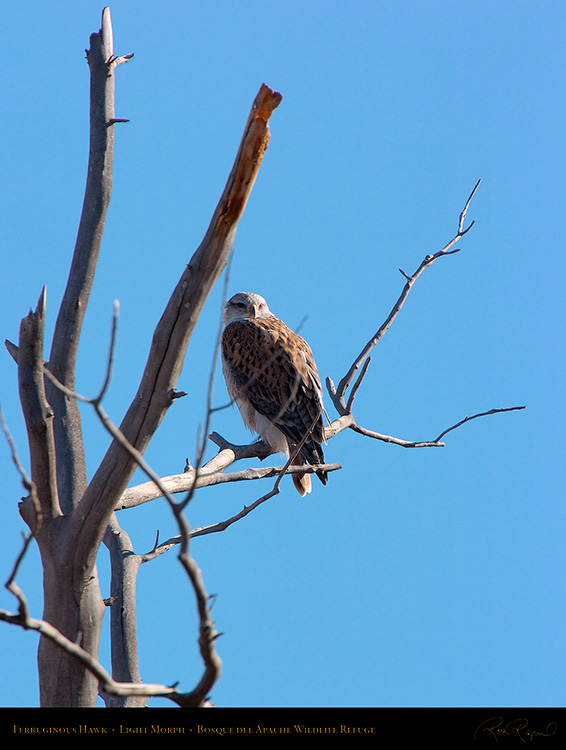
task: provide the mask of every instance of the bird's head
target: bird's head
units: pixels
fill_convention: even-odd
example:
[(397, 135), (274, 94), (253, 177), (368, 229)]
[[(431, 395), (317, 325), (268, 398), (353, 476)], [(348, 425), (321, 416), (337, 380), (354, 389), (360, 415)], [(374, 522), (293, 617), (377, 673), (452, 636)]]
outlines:
[(236, 320), (240, 320), (269, 317), (271, 313), (264, 298), (257, 294), (244, 292), (239, 292), (226, 302), (224, 313), (224, 323), (227, 324)]

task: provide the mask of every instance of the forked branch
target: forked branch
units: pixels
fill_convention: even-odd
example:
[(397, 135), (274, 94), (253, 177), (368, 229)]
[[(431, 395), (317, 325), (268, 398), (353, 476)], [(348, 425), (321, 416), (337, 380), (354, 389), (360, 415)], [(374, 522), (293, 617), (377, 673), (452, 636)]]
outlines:
[[(120, 433), (140, 457), (175, 398), (176, 382), (184, 362), (185, 353), (195, 325), (209, 293), (226, 264), (239, 220), (243, 212), (255, 180), (269, 140), (268, 119), (281, 100), (281, 95), (262, 84), (252, 107), (231, 173), (205, 236), (182, 275), (155, 330), (147, 362), (138, 390), (119, 428)], [(81, 515), (76, 517), (78, 546), (88, 549), (92, 562), (99, 544), (91, 541), (97, 539), (114, 509), (138, 463), (131, 452), (125, 451), (120, 441), (114, 439), (81, 500)]]
[(209, 598), (200, 571), (188, 552), (188, 541), (190, 537), (190, 529), (182, 512), (184, 503), (176, 503), (159, 476), (147, 462), (141, 453), (129, 443), (127, 439), (107, 415), (101, 403), (110, 381), (116, 338), (118, 307), (116, 303), (113, 318), (111, 342), (105, 379), (97, 397), (89, 398), (77, 393), (64, 386), (46, 369), (45, 376), (69, 398), (91, 405), (105, 428), (113, 438), (147, 475), (159, 490), (161, 496), (166, 498), (179, 526), (181, 549), (179, 558), (192, 584), (196, 596), (200, 627), (199, 645), (205, 668), (199, 684), (189, 695), (179, 694), (176, 690), (159, 686), (136, 685), (131, 683), (118, 683), (110, 678), (98, 661), (78, 647), (73, 647), (61, 633), (44, 621), (21, 622), (22, 626), (36, 629), (63, 648), (72, 656), (79, 659), (100, 681), (100, 690), (110, 696), (161, 696), (170, 698), (183, 705), (202, 705), (220, 673), (221, 663), (215, 649), (216, 633), (208, 605)]
[(471, 201), (477, 190), (481, 181), (479, 179), (468, 198), (459, 218), (457, 234), (439, 251), (432, 255), (426, 255), (422, 262), (412, 276), (407, 275), (402, 269), (398, 269), (407, 281), (398, 299), (386, 320), (366, 344), (336, 388), (331, 380), (327, 378), (327, 385), (329, 393), (335, 407), (340, 415), (348, 414), (351, 401), (347, 407), (345, 400), (345, 394), (360, 367), (373, 349), (385, 334), (401, 310), (414, 284), (421, 274), (438, 259), (447, 255), (459, 252), (459, 249), (451, 250), (454, 244), (466, 234), (473, 225), (474, 221), (465, 229), (464, 224)]
[[(411, 277), (402, 272), (407, 281), (401, 294), (387, 319), (366, 345), (336, 389), (329, 377), (327, 382), (329, 393), (340, 416), (326, 427), (325, 434), (327, 441), (347, 428), (364, 436), (408, 448), (435, 447), (445, 446), (441, 441), (444, 436), (472, 419), (497, 413), (519, 410), (524, 406), (494, 409), (469, 416), (446, 429), (435, 440), (419, 441), (406, 440), (367, 429), (358, 424), (352, 412), (353, 402), (367, 372), (371, 360), (369, 354), (383, 336), (399, 313), (414, 283), (424, 270), (439, 258), (459, 251), (452, 249), (455, 243), (469, 231), (473, 223), (466, 227), (465, 222), (470, 203), (479, 185), (479, 180), (467, 200), (459, 217), (457, 233), (447, 245), (433, 255), (427, 255)], [(197, 475), (192, 467), (188, 467), (186, 473), (167, 477), (163, 480), (172, 492), (183, 492), (188, 487), (204, 487), (219, 483), (277, 476), (295, 470), (292, 466), (280, 467), (253, 468), (238, 472), (224, 473), (225, 468), (242, 458), (256, 457), (262, 459), (273, 451), (261, 441), (251, 445), (235, 446), (215, 432), (208, 436), (220, 449), (216, 456), (200, 468)], [(149, 482), (126, 490), (121, 498), (117, 509), (131, 507), (159, 496), (160, 490), (155, 483)], [(191, 531), (191, 537), (223, 530), (247, 515), (275, 493), (273, 491), (263, 496), (234, 516), (222, 522)], [(341, 468), (339, 464), (333, 464), (323, 467), (311, 467), (306, 470), (313, 471), (322, 468), (329, 471)], [(179, 539), (164, 542), (161, 549), (167, 548)], [(346, 389), (351, 386), (347, 403), (345, 399)]]
[[(406, 281), (402, 292), (387, 318), (364, 347), (336, 387), (330, 378), (326, 379), (327, 388), (332, 401), (340, 416), (326, 430), (327, 439), (348, 428), (367, 437), (409, 448), (432, 447), (441, 447), (445, 445), (441, 441), (444, 436), (472, 419), (493, 414), (524, 409), (524, 406), (492, 409), (466, 418), (446, 429), (435, 439), (430, 441), (410, 441), (379, 433), (360, 426), (353, 415), (353, 401), (367, 372), (371, 360), (369, 356), (371, 352), (387, 331), (401, 310), (414, 284), (421, 274), (439, 258), (459, 252), (459, 249), (452, 249), (455, 243), (465, 235), (473, 225), (473, 221), (465, 228), (465, 222), (470, 204), (480, 184), (479, 179), (470, 194), (460, 215), (456, 234), (442, 249), (434, 254), (427, 254), (412, 276), (399, 269)], [(346, 403), (346, 390), (352, 385), (349, 397)], [(360, 367), (360, 373), (352, 386)]]

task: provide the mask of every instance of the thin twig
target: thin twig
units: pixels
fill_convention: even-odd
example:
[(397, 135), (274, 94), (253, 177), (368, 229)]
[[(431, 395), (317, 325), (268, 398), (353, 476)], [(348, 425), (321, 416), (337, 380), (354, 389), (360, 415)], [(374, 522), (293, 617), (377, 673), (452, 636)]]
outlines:
[(181, 511), (189, 503), (192, 498), (197, 487), (197, 482), (199, 478), (199, 473), (205, 451), (210, 423), (214, 410), (213, 405), (213, 401), (215, 377), (220, 353), (223, 323), (222, 311), (227, 299), (230, 277), (231, 265), (234, 251), (232, 250), (228, 258), (224, 279), (221, 307), (221, 312), (219, 318), (219, 323), (211, 362), (207, 393), (207, 406), (204, 425), (202, 432), (203, 436), (197, 451), (197, 460), (194, 468), (194, 481), (185, 499), (180, 507)]
[(13, 462), (17, 470), (21, 477), (23, 485), (28, 491), (32, 491), (33, 484), (31, 479), (24, 468), (20, 460), (16, 445), (14, 440), (5, 421), (2, 408), (0, 406), (0, 426), (5, 436), (9, 446)]
[(451, 431), (472, 420), (477, 418), (494, 414), (519, 410), (523, 410), (527, 406), (514, 406), (516, 407), (500, 408), (495, 408), (485, 412), (475, 414), (472, 416), (466, 417), (456, 424), (443, 431), (438, 437), (435, 442), (438, 443), (445, 435)]
[(480, 184), (479, 179), (468, 198), (459, 218), (458, 231), (451, 241), (441, 250), (433, 255), (427, 255), (413, 275), (409, 276), (403, 270), (399, 269), (406, 280), (406, 283), (399, 298), (395, 304), (386, 320), (364, 347), (345, 375), (340, 381), (336, 389), (328, 390), (335, 406), (341, 415), (346, 414), (345, 393), (359, 368), (390, 327), (402, 308), (414, 283), (423, 272), (427, 268), (439, 258), (459, 251), (457, 250), (449, 251), (454, 244), (471, 229), (473, 222), (465, 230), (463, 226), (470, 203)]
[(0, 422), (1, 428), (8, 442), (13, 462), (21, 478), (23, 485), (29, 493), (27, 500), (31, 505), (33, 509), (33, 518), (26, 511), (23, 502), (20, 507), (21, 513), (32, 531), (32, 535), (37, 535), (41, 529), (43, 518), (35, 484), (30, 477), (21, 463), (15, 442), (5, 421), (2, 409), (0, 408)]
[(461, 236), (470, 230), (474, 223), (474, 221), (472, 221), (468, 228), (464, 230), (464, 224), (468, 209), (473, 198), (481, 182), (481, 179), (479, 179), (473, 189), (470, 195), (460, 216), (459, 225), (459, 235)]
[(101, 402), (105, 394), (111, 379), (114, 362), (119, 313), (119, 302), (115, 299), (113, 311), (110, 342), (109, 353), (107, 361), (106, 374), (100, 391), (97, 397), (92, 400), (93, 405)]
[(362, 367), (362, 370), (356, 382), (352, 388), (348, 401), (346, 405), (346, 413), (351, 412), (352, 405), (357, 392), (364, 378), (368, 368), (371, 361), (371, 359), (369, 356), (365, 361)]

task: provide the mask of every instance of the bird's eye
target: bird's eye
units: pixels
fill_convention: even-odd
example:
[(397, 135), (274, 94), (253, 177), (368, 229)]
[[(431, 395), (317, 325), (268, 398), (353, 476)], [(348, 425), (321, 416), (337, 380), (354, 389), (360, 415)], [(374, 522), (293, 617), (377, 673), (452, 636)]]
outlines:
[(245, 306), (245, 304), (241, 302), (236, 303), (236, 305), (238, 308), (244, 308)]

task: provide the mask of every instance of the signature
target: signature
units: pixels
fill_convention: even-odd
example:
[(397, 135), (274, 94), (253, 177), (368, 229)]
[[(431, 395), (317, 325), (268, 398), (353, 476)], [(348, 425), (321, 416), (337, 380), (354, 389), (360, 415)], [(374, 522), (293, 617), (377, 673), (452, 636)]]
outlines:
[(528, 718), (520, 718), (507, 722), (500, 716), (495, 716), (481, 723), (476, 729), (474, 733), (474, 739), (477, 740), (482, 736), (486, 736), (498, 743), (501, 737), (513, 737), (525, 743), (531, 741), (537, 737), (551, 737), (557, 732), (558, 726), (556, 722), (548, 722), (545, 726), (541, 726), (536, 729), (530, 726)]

